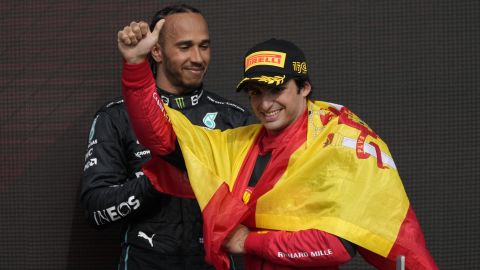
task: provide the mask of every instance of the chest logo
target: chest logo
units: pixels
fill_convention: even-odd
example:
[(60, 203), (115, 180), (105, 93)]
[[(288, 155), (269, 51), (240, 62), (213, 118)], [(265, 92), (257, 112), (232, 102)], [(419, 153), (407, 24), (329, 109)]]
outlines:
[(186, 104), (185, 106), (185, 101), (183, 97), (177, 97), (179, 98), (175, 98), (174, 100), (179, 109), (181, 109), (185, 108)]
[(212, 129), (214, 129), (216, 126), (215, 119), (218, 113), (219, 112), (215, 112), (211, 113), (211, 112), (205, 115), (203, 119), (203, 122), (207, 128)]

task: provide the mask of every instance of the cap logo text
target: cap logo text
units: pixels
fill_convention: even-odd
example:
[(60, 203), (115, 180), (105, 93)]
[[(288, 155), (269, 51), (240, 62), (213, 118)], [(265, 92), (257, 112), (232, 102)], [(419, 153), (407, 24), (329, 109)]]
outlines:
[(306, 62), (292, 62), (293, 68), (294, 71), (298, 73), (305, 74), (307, 73), (307, 66)]
[(286, 53), (281, 52), (269, 51), (258, 51), (260, 52), (256, 52), (249, 55), (245, 58), (245, 71), (254, 66), (261, 65), (265, 65), (274, 66), (282, 68), (284, 68), (285, 61), (286, 57)]

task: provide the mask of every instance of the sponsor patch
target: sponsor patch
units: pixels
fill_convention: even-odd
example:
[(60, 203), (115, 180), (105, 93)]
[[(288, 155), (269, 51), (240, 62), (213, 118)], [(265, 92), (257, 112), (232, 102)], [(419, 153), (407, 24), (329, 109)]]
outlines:
[(179, 98), (175, 98), (174, 100), (179, 109), (185, 108), (185, 101), (183, 97), (177, 97)]
[(87, 147), (88, 148), (90, 148), (98, 143), (97, 139), (94, 140), (90, 142), (89, 143)]
[(93, 121), (92, 125), (91, 126), (91, 130), (90, 128), (88, 143), (90, 144), (92, 141), (94, 137), (95, 133), (95, 127), (97, 120), (99, 116), (98, 114)]
[(91, 159), (87, 161), (84, 167), (84, 171), (85, 171), (91, 167), (96, 166), (97, 164), (97, 158), (91, 158)]
[(245, 58), (245, 71), (254, 66), (261, 65), (265, 65), (274, 66), (282, 68), (284, 68), (286, 57), (286, 53), (273, 51), (258, 51), (260, 52), (256, 52), (249, 55)]
[(154, 244), (153, 246), (153, 237), (156, 235), (154, 234), (153, 233), (151, 237), (150, 237), (145, 233), (141, 231), (139, 231), (137, 236), (141, 238), (143, 238), (148, 241), (148, 242), (153, 249)]
[(204, 115), (203, 122), (207, 128), (212, 129), (214, 129), (216, 126), (215, 119), (218, 113), (219, 112), (211, 112)]
[(91, 155), (92, 157), (93, 152), (93, 148), (89, 148), (86, 154), (85, 153), (85, 157), (84, 161), (86, 161)]
[(135, 156), (138, 158), (142, 158), (144, 156), (150, 155), (150, 150), (142, 150), (144, 151), (139, 151), (135, 153)]
[(140, 201), (133, 196), (130, 196), (126, 201), (122, 202), (117, 205), (112, 206), (102, 210), (98, 210), (93, 212), (94, 218), (97, 225), (109, 223), (120, 219), (126, 216), (134, 210), (138, 209), (140, 206)]
[(301, 74), (307, 74), (307, 66), (306, 62), (292, 62), (293, 68), (294, 71)]

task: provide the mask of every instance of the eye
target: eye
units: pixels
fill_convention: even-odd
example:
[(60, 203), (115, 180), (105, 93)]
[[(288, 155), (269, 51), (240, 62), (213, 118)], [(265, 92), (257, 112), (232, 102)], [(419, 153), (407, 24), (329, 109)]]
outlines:
[(247, 92), (250, 97), (257, 96), (261, 94), (261, 92), (259, 90), (255, 89), (249, 89)]
[(287, 87), (286, 86), (282, 86), (280, 87), (275, 89), (274, 92), (276, 93), (280, 93), (284, 91)]
[(184, 51), (189, 49), (194, 45), (190, 42), (188, 41), (184, 41), (182, 42), (178, 42), (176, 45), (176, 47), (180, 50)]
[(199, 46), (203, 49), (206, 49), (210, 48), (210, 44), (208, 43), (203, 43)]

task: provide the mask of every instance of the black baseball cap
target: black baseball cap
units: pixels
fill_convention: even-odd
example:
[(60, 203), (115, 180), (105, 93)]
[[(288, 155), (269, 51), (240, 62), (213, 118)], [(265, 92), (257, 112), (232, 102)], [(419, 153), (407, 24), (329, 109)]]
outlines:
[(242, 90), (247, 82), (254, 82), (274, 87), (279, 87), (293, 78), (303, 78), (308, 79), (307, 66), (306, 58), (301, 49), (289, 41), (272, 38), (256, 45), (247, 51), (244, 61), (244, 77), (237, 86), (237, 91)]

